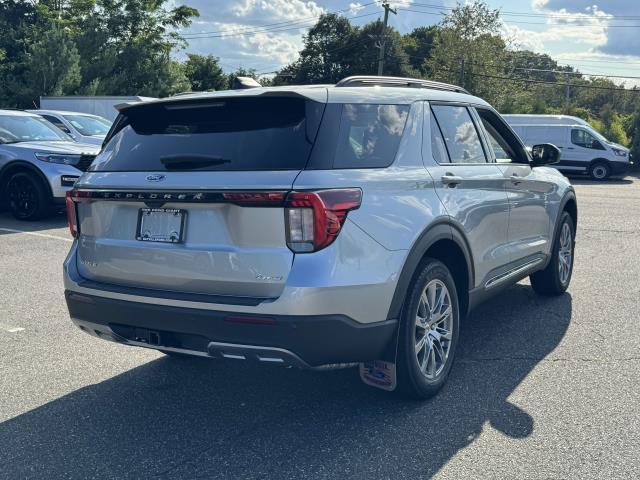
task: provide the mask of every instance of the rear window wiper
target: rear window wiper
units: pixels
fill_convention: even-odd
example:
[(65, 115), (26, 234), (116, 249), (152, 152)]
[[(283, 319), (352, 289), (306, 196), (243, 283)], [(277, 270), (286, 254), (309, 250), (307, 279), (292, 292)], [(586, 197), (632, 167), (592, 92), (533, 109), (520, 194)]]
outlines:
[(205, 167), (219, 165), (229, 163), (232, 161), (218, 156), (198, 155), (192, 154), (190, 155), (169, 155), (160, 157), (161, 163), (169, 170), (184, 170), (197, 169)]

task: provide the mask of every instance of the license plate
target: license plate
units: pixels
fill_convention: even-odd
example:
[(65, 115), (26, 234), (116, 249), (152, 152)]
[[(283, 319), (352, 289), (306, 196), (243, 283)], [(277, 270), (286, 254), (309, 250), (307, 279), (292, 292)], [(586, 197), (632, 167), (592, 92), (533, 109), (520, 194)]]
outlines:
[(184, 235), (184, 226), (187, 212), (181, 209), (149, 208), (143, 208), (139, 210), (138, 225), (136, 239), (142, 241), (172, 243), (182, 243)]

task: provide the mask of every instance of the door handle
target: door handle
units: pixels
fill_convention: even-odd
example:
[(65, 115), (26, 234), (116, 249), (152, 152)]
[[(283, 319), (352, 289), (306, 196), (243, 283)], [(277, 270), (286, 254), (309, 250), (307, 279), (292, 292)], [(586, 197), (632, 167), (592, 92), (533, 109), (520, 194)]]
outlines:
[(568, 150), (572, 150), (575, 148), (573, 147), (567, 147)]
[(456, 176), (448, 172), (446, 174), (441, 177), (441, 179), (443, 183), (451, 188), (453, 188), (462, 182), (462, 177), (458, 176)]
[(512, 184), (516, 185), (520, 184), (523, 180), (518, 174), (514, 173), (509, 177), (509, 178)]

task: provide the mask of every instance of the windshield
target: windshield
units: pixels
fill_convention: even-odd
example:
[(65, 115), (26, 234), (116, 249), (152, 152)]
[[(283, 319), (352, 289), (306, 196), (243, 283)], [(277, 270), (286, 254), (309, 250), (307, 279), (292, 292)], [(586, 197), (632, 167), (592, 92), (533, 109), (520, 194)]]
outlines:
[(73, 141), (70, 137), (57, 128), (38, 116), (14, 115), (0, 115), (0, 142), (5, 143), (14, 143), (32, 141)]
[(101, 117), (82, 115), (64, 115), (64, 118), (72, 124), (75, 129), (83, 135), (88, 136), (98, 135), (101, 136), (106, 136), (111, 126), (111, 122)]

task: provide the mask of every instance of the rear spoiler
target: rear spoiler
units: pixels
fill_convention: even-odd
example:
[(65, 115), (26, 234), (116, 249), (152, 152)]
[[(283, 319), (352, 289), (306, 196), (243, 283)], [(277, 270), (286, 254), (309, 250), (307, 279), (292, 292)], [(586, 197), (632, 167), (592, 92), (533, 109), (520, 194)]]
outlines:
[(270, 96), (277, 97), (299, 97), (326, 104), (328, 100), (328, 91), (327, 86), (312, 88), (301, 88), (289, 89), (281, 87), (271, 88), (252, 88), (211, 92), (189, 94), (139, 102), (125, 102), (114, 106), (119, 114), (105, 138), (102, 145), (104, 147), (112, 137), (128, 124), (127, 113), (150, 106), (175, 106), (184, 105), (188, 108), (189, 103), (195, 105), (211, 102), (222, 101), (233, 98)]

